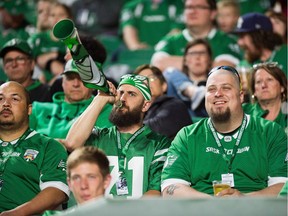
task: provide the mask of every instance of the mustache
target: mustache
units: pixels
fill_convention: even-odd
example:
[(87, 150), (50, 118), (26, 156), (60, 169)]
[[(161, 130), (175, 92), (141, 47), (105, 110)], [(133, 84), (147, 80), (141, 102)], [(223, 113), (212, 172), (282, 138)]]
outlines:
[(9, 108), (5, 108), (1, 110), (0, 114), (3, 114), (5, 111), (7, 113), (8, 111), (11, 115), (12, 113), (12, 112)]
[(120, 101), (120, 100), (116, 102), (114, 106), (115, 106), (115, 110), (116, 109), (128, 108), (125, 103), (124, 101)]

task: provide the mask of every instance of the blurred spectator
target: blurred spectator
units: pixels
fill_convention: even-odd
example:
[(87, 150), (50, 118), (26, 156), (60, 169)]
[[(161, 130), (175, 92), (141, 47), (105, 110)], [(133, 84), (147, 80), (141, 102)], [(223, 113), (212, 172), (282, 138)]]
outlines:
[(242, 15), (253, 12), (256, 12), (264, 14), (272, 5), (271, 2), (272, 1), (274, 0), (255, 0), (251, 1), (245, 0), (235, 0), (239, 2), (240, 8), (240, 14)]
[(29, 38), (31, 31), (33, 32), (33, 27), (29, 21), (28, 20), (28, 13), (30, 16), (28, 3), (24, 0), (13, 0), (15, 1), (2, 0), (0, 3), (0, 22), (1, 20), (0, 28), (1, 32), (0, 37), (0, 48), (2, 48), (5, 43), (10, 40), (14, 38), (19, 38), (25, 40)]
[(15, 38), (9, 41), (5, 44), (0, 52), (0, 56), (3, 60), (4, 71), (7, 76), (9, 81), (15, 81), (21, 84), (30, 92), (31, 102), (36, 101), (46, 102), (47, 101), (51, 101), (51, 97), (50, 93), (49, 86), (45, 84), (43, 84), (38, 80), (32, 78), (35, 64), (32, 54), (32, 50), (27, 42), (23, 40)]
[(33, 35), (29, 38), (29, 42), (33, 49), (33, 53), (35, 56), (37, 64), (43, 73), (39, 78), (43, 83), (47, 83), (50, 85), (54, 82), (58, 75), (62, 73), (64, 69), (65, 62), (64, 58), (66, 51), (66, 47), (64, 43), (55, 38), (52, 32), (53, 27), (60, 19), (68, 18), (72, 19), (72, 15), (69, 7), (64, 4), (61, 4), (56, 2), (52, 6), (51, 5), (49, 19), (46, 21), (49, 22), (50, 28), (49, 30), (43, 32), (39, 32)]
[(217, 17), (216, 19), (218, 28), (224, 32), (229, 33), (236, 27), (237, 22), (240, 15), (240, 10), (239, 3), (235, 0), (222, 0), (217, 2)]
[(262, 117), (268, 120), (276, 122), (281, 125), (283, 129), (285, 129), (287, 134), (287, 79), (284, 73), (281, 69), (277, 67), (277, 63), (273, 62), (272, 63), (266, 62), (268, 63), (262, 63), (253, 66), (254, 69), (252, 73), (251, 82), (251, 88), (253, 96), (255, 103), (249, 103), (243, 104), (243, 108), (245, 113), (256, 116)]
[(153, 48), (154, 45), (167, 34), (171, 34), (179, 31), (185, 27), (181, 18), (183, 13), (183, 2), (178, 0), (138, 0), (129, 2), (123, 6), (121, 13), (121, 31), (126, 47), (130, 50)]
[(71, 6), (71, 10), (74, 18), (75, 18), (75, 26), (77, 26), (79, 33), (83, 33), (91, 35), (98, 38), (100, 36), (117, 36), (118, 34), (119, 21), (120, 17), (120, 13), (124, 0), (104, 0), (106, 1), (100, 0), (75, 0)]
[(269, 10), (266, 14), (270, 19), (273, 26), (273, 31), (278, 34), (282, 37), (284, 42), (287, 43), (287, 18), (284, 14), (280, 12), (276, 12), (272, 10)]
[(163, 71), (168, 67), (174, 67), (181, 71), (182, 66), (184, 50), (187, 43), (199, 38), (206, 38), (208, 41), (212, 49), (214, 65), (237, 65), (241, 56), (239, 48), (235, 40), (231, 37), (223, 32), (216, 29), (214, 24), (217, 13), (216, 2), (215, 0), (185, 0), (184, 18), (186, 27), (181, 33), (167, 36), (160, 41), (156, 46), (154, 55), (152, 56), (151, 63), (159, 68)]
[(134, 73), (144, 76), (148, 78), (152, 96), (151, 100), (152, 104), (148, 111), (146, 113), (144, 119), (144, 124), (148, 125), (152, 130), (173, 139), (177, 132), (183, 127), (192, 124), (192, 122), (188, 111), (184, 103), (180, 100), (174, 97), (166, 95), (167, 87), (167, 83), (161, 71), (157, 67), (148, 65), (142, 65), (137, 67)]
[(42, 32), (51, 29), (51, 26), (49, 22), (50, 11), (52, 4), (57, 0), (38, 0), (37, 5), (37, 21), (36, 25), (37, 29), (37, 32)]
[[(209, 43), (204, 39), (196, 39), (187, 43), (184, 53), (183, 66), (181, 71), (174, 69), (169, 69), (164, 72), (164, 75), (166, 79), (168, 84), (168, 88), (167, 95), (173, 96), (179, 98), (184, 101), (189, 111), (192, 118), (193, 122), (195, 122), (204, 117), (208, 117), (205, 107), (204, 93), (205, 89), (208, 71), (209, 71), (212, 65), (212, 52)], [(197, 94), (194, 86), (199, 86), (202, 91)]]
[[(104, 152), (99, 149), (95, 147), (89, 146), (81, 147), (72, 152), (69, 156), (67, 162), (67, 176), (69, 187), (75, 196), (78, 204), (81, 204), (87, 201), (104, 196), (105, 189), (107, 189), (111, 181), (111, 177), (109, 167), (109, 161), (107, 157)], [(87, 187), (83, 187), (80, 183), (85, 183), (86, 180), (88, 184)]]
[(272, 24), (270, 20), (267, 16), (257, 13), (250, 13), (242, 16), (238, 19), (237, 28), (233, 32), (239, 36), (238, 41), (239, 46), (243, 49), (244, 53), (244, 59), (240, 62), (239, 67), (243, 66), (251, 69), (253, 64), (256, 64), (262, 62), (278, 62), (278, 66), (284, 71), (287, 77), (287, 44), (283, 44), (283, 41), (280, 35), (274, 33)]
[[(28, 2), (24, 0), (15, 0), (11, 1), (7, 0), (1, 0), (0, 3), (0, 49), (2, 49), (3, 45), (10, 40), (14, 38), (19, 38), (25, 40), (27, 40), (32, 32), (36, 31), (35, 30), (34, 26), (29, 23), (28, 18), (32, 18), (30, 11), (31, 11), (29, 5), (35, 1), (31, 1)], [(7, 77), (3, 70), (3, 65), (0, 61), (0, 81), (6, 81)]]
[[(30, 127), (40, 133), (54, 138), (61, 139), (65, 138), (73, 122), (81, 115), (91, 102), (94, 98), (92, 94), (93, 89), (85, 87), (78, 73), (79, 73), (72, 59), (66, 63), (65, 69), (63, 73), (62, 86), (64, 92), (58, 92), (53, 95), (53, 102), (48, 103), (34, 102), (33, 104), (32, 113), (30, 116)], [(108, 127), (112, 125), (112, 124), (108, 119), (112, 106), (108, 103), (103, 109), (95, 125), (102, 127)]]
[[(67, 160), (67, 181), (69, 185), (69, 188), (74, 195), (77, 202), (78, 206), (89, 201), (96, 200), (103, 197), (106, 189), (109, 185), (111, 181), (111, 177), (109, 167), (109, 161), (107, 157), (104, 152), (97, 148), (92, 146), (86, 146), (78, 148), (72, 152), (69, 156)], [(57, 211), (52, 211), (50, 210), (45, 212), (42, 216), (49, 216), (59, 214), (65, 212)], [(71, 212), (75, 209), (69, 209), (67, 211)]]

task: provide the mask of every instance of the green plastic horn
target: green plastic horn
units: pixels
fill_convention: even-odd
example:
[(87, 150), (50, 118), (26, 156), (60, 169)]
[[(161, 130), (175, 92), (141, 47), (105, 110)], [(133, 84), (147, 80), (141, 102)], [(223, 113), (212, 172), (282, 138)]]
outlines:
[(108, 85), (107, 80), (102, 70), (102, 64), (95, 62), (89, 54), (86, 49), (82, 44), (79, 37), (78, 32), (72, 20), (68, 19), (62, 19), (54, 25), (53, 29), (53, 33), (55, 37), (64, 42), (70, 51), (71, 55), (79, 72), (80, 77), (86, 87), (100, 90), (105, 92), (109, 92), (109, 88)]

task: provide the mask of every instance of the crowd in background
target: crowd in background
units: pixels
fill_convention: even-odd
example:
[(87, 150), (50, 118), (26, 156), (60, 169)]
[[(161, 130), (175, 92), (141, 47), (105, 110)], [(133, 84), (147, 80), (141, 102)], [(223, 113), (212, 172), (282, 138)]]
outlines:
[[(61, 148), (59, 158), (48, 166), (57, 166), (56, 173), (59, 178), (59, 186), (51, 185), (59, 191), (46, 191), (47, 197), (59, 195), (58, 202), (35, 210), (35, 212), (42, 212), (61, 204), (64, 209), (84, 202), (77, 191), (76, 177), (72, 178), (73, 170), (83, 163), (94, 163), (98, 166), (94, 170), (104, 167), (91, 159), (93, 154), (103, 155), (92, 149), (80, 150), (83, 145), (93, 145), (102, 149), (111, 163), (118, 164), (117, 172), (110, 169), (111, 175), (101, 173), (102, 189), (95, 192), (95, 196), (104, 196), (104, 190), (109, 190), (113, 196), (125, 196), (136, 198), (146, 195), (160, 195), (160, 191), (167, 196), (188, 196), (187, 184), (200, 191), (199, 197), (213, 193), (207, 185), (211, 179), (201, 183), (196, 182), (201, 176), (201, 169), (197, 178), (190, 178), (188, 173), (191, 168), (186, 158), (188, 152), (196, 158), (195, 152), (202, 153), (195, 146), (194, 153), (186, 144), (194, 141), (196, 135), (201, 142), (205, 142), (204, 121), (210, 131), (222, 129), (214, 118), (208, 96), (212, 94), (213, 88), (220, 88), (217, 83), (227, 79), (230, 86), (217, 91), (233, 91), (237, 102), (232, 112), (245, 113), (243, 119), (233, 118), (239, 123), (237, 130), (247, 121), (254, 124), (258, 134), (277, 132), (279, 144), (287, 143), (287, 117), (288, 113), (287, 100), (287, 2), (279, 0), (238, 1), (234, 0), (59, 0), (2, 0), (0, 4), (0, 111), (0, 127), (4, 132), (0, 133), (1, 168), (0, 173), (0, 199), (6, 200), (1, 195), (2, 186), (5, 187), (6, 179), (2, 175), (12, 155), (5, 156), (4, 151), (8, 151), (5, 142), (14, 143), (15, 149), (22, 140), (28, 143), (26, 148), (32, 148), (27, 140), (34, 129), (41, 136), (38, 140), (46, 146), (49, 140), (43, 137), (53, 138), (53, 149), (59, 148), (55, 139), (67, 149), (66, 155)], [(87, 87), (82, 81), (69, 49), (53, 35), (53, 26), (62, 19), (71, 19), (74, 23), (82, 43), (97, 66), (103, 70), (109, 85), (110, 95)], [(5, 108), (10, 109), (4, 99), (13, 93), (25, 109), (25, 115), (21, 116), (25, 124), (16, 123), (21, 130), (8, 127), (1, 118), (6, 118)], [(133, 170), (138, 165), (143, 164), (144, 185), (136, 192), (131, 190), (129, 183), (133, 178), (131, 172), (125, 176), (126, 162), (129, 170)], [(78, 149), (78, 154), (85, 159), (77, 161), (74, 153), (67, 183), (59, 170), (66, 161), (68, 156), (74, 149)], [(47, 184), (57, 178), (51, 171), (40, 180), (41, 190), (47, 189)], [(237, 175), (235, 181), (240, 181), (239, 188), (222, 196), (253, 192), (245, 189), (245, 184)], [(282, 169), (280, 162), (276, 161), (274, 165), (267, 165), (267, 169), (279, 169), (273, 180), (280, 176), (287, 179), (287, 174)], [(33, 161), (39, 152), (52, 151), (37, 146), (37, 151), (24, 152), (26, 161)], [(284, 154), (284, 149), (273, 145), (273, 149), (267, 160)], [(277, 126), (271, 127), (261, 120), (251, 120), (249, 116), (273, 121)], [(130, 115), (118, 114), (120, 107), (128, 108), (132, 106)], [(110, 141), (117, 143), (118, 149), (102, 147)], [(144, 155), (146, 162), (132, 157), (131, 152)], [(29, 196), (17, 201), (19, 206), (34, 197), (28, 192)], [(183, 153), (183, 160), (174, 164), (180, 167), (168, 168)], [(5, 206), (0, 206), (0, 212), (16, 208), (12, 205)], [(137, 141), (143, 148), (127, 149)], [(224, 76), (227, 71), (238, 76), (236, 81), (228, 75)], [(201, 159), (192, 166), (203, 166), (205, 159)], [(74, 193), (67, 202), (68, 186)], [(235, 93), (235, 89), (244, 93), (239, 96)], [(9, 130), (13, 131), (13, 138), (9, 138)], [(170, 180), (184, 177), (180, 182)], [(118, 100), (126, 101), (117, 107)], [(120, 155), (131, 159), (120, 160)], [(42, 197), (37, 196), (37, 202), (45, 196), (42, 192)], [(23, 105), (31, 101), (32, 107)], [(263, 126), (263, 130), (257, 126), (258, 122)], [(135, 94), (135, 89), (139, 90), (141, 94)], [(149, 148), (145, 149), (145, 143), (149, 143)], [(37, 188), (34, 178), (32, 186)], [(31, 210), (29, 205), (22, 209)], [(220, 70), (224, 73), (216, 77)], [(247, 133), (243, 139), (249, 140)], [(202, 177), (210, 174), (202, 172)], [(211, 117), (213, 126), (208, 123)], [(280, 188), (273, 187), (278, 193)], [(234, 155), (228, 157), (233, 161)], [(86, 152), (89, 157), (82, 156)], [(22, 130), (24, 135), (17, 133)], [(123, 150), (125, 155), (119, 154)]]

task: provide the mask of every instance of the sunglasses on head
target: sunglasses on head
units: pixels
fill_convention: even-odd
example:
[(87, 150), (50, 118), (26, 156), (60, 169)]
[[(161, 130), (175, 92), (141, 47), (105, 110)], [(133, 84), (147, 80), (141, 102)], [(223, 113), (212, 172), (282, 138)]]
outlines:
[(221, 70), (221, 69), (227, 71), (228, 71), (234, 74), (238, 79), (241, 84), (240, 76), (237, 70), (234, 68), (230, 66), (218, 66), (216, 67), (215, 67), (212, 69), (211, 70), (208, 74), (208, 77), (213, 73), (216, 71)]
[(262, 63), (254, 64), (253, 67), (254, 70), (256, 70), (262, 67), (266, 67), (270, 68), (277, 67), (278, 66), (278, 62), (264, 62)]

